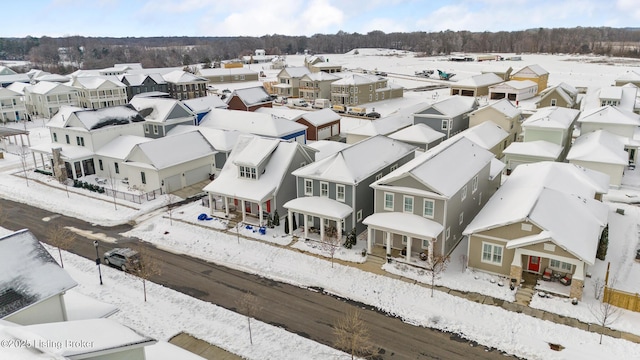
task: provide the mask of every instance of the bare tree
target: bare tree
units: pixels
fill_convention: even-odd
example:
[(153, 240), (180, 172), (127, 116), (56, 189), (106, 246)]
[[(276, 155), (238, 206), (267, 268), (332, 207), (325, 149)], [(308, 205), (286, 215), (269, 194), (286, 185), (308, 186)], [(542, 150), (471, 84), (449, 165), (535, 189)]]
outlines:
[(331, 263), (332, 269), (334, 264), (335, 255), (340, 248), (342, 243), (341, 244), (341, 239), (338, 238), (336, 233), (330, 232), (325, 231), (325, 232), (320, 242), (320, 246), (322, 250), (328, 254), (331, 259)]
[(165, 205), (167, 208), (167, 212), (169, 216), (170, 222), (170, 226), (172, 226), (172, 218), (173, 210), (175, 206), (174, 204), (175, 202), (175, 196), (169, 193), (167, 193), (167, 196), (165, 200)]
[(146, 285), (146, 281), (157, 275), (161, 275), (162, 272), (156, 260), (152, 258), (147, 250), (141, 247), (135, 248), (138, 253), (138, 257), (133, 259), (129, 259), (128, 269), (131, 269), (131, 272), (136, 275), (142, 280), (144, 296), (144, 301), (147, 301)]
[(355, 356), (366, 356), (371, 354), (373, 347), (370, 342), (369, 330), (361, 316), (360, 310), (357, 309), (353, 310), (348, 310), (347, 313), (336, 321), (333, 331), (335, 338), (334, 344), (336, 348), (346, 351), (351, 355), (351, 359), (353, 360)]
[(108, 173), (107, 184), (110, 189), (112, 193), (114, 208), (116, 211), (117, 209), (117, 195), (116, 197), (117, 181), (119, 181), (112, 176), (111, 168), (107, 165), (108, 171)]
[(237, 301), (236, 304), (239, 312), (247, 316), (248, 327), (250, 340), (251, 345), (253, 345), (252, 337), (251, 324), (251, 318), (254, 318), (261, 309), (258, 299), (255, 295), (249, 292), (245, 292)]
[(433, 259), (429, 271), (431, 275), (431, 297), (435, 296), (434, 295), (434, 291), (435, 283), (436, 279), (439, 279), (442, 274), (446, 269), (449, 262), (449, 256), (438, 255), (433, 257)]
[(27, 158), (30, 152), (28, 148), (21, 144), (19, 148), (18, 153), (23, 171), (27, 187), (29, 186), (29, 183), (27, 170), (28, 166), (28, 162)]
[[(588, 306), (589, 310), (596, 320), (597, 324), (603, 327), (608, 327), (616, 322), (621, 314), (620, 309), (610, 303), (611, 297), (611, 292), (608, 285), (606, 284), (600, 287), (600, 294), (596, 295), (596, 299), (602, 298), (598, 304), (591, 304)], [(603, 334), (604, 333), (600, 332), (599, 344), (602, 344)], [(611, 282), (611, 287), (616, 283), (615, 278)]]
[(60, 261), (60, 265), (64, 268), (62, 255), (61, 253), (61, 249), (68, 249), (75, 240), (75, 234), (70, 231), (64, 227), (60, 225), (55, 225), (48, 229), (47, 238), (50, 244), (54, 246), (58, 249)]

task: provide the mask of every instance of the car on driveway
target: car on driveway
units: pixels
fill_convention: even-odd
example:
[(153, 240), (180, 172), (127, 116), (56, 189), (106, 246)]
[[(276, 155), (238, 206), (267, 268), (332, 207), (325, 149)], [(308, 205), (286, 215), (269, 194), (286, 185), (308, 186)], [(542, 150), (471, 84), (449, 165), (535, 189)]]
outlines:
[(104, 263), (119, 268), (123, 271), (130, 271), (135, 270), (139, 263), (139, 253), (136, 251), (129, 248), (115, 248), (104, 253)]
[(371, 118), (376, 118), (376, 119), (381, 117), (381, 115), (379, 113), (375, 112), (370, 112), (365, 115), (365, 116)]

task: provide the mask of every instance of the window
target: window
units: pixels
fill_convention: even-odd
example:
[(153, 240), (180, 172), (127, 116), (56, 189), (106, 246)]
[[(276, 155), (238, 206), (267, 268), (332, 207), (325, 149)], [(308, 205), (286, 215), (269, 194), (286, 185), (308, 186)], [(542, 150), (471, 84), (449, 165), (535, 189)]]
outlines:
[(532, 225), (530, 224), (523, 224), (525, 223), (521, 224), (521, 230), (526, 231), (532, 231)]
[(306, 164), (306, 162), (301, 162), (300, 167), (304, 167)]
[(551, 99), (550, 104), (550, 106), (556, 106), (557, 102), (557, 99)]
[(384, 209), (387, 210), (393, 211), (394, 209), (394, 194), (392, 193), (384, 193)]
[(502, 246), (483, 242), (482, 262), (497, 265), (502, 265), (502, 258), (503, 248)]
[(572, 264), (559, 261), (560, 260), (550, 259), (550, 264), (549, 262), (550, 267), (559, 270), (567, 272), (571, 272), (572, 270)]
[(257, 171), (255, 167), (241, 166), (239, 166), (240, 176), (240, 177), (245, 178), (252, 179), (256, 179), (257, 177)]
[(403, 207), (403, 211), (408, 213), (412, 213), (413, 211), (413, 202), (414, 198), (411, 196), (406, 196), (406, 194), (403, 198), (403, 203), (404, 203)]
[(158, 134), (158, 127), (157, 125), (153, 125), (153, 132), (154, 134)]
[(427, 239), (422, 239), (421, 245), (422, 249), (428, 249), (429, 247), (429, 240)]
[(145, 172), (141, 172), (141, 182), (142, 184), (146, 184), (146, 176)]
[(464, 212), (460, 213), (459, 218), (459, 225), (462, 225), (463, 221), (463, 213)]
[(102, 172), (103, 170), (103, 163), (102, 159), (100, 159), (98, 160), (99, 168)]
[(461, 198), (462, 202), (463, 201), (466, 199), (467, 195), (467, 185), (464, 185), (462, 189)]
[(70, 138), (68, 134), (67, 135), (66, 133), (65, 138), (67, 144), (70, 144)]
[(312, 196), (313, 194), (313, 181), (309, 179), (305, 179), (304, 182), (304, 194), (308, 196)]
[(343, 202), (345, 201), (345, 187), (346, 186), (337, 184), (336, 187), (336, 200)]
[(149, 133), (149, 124), (145, 124), (144, 127), (144, 129), (145, 133)]
[(320, 182), (320, 196), (323, 197), (329, 197), (329, 186), (327, 182)]
[(443, 119), (441, 123), (441, 130), (448, 130), (449, 126), (447, 125), (449, 125), (449, 121), (447, 119)]
[(369, 85), (369, 90), (370, 92), (373, 91), (373, 86), (371, 85)]
[(313, 226), (314, 222), (314, 219), (312, 215), (307, 215), (307, 225)]
[(395, 164), (390, 167), (390, 172), (394, 171), (398, 168), (398, 164)]
[(54, 131), (53, 136), (53, 141), (56, 142), (57, 142), (57, 135)]
[(119, 174), (119, 165), (116, 161), (116, 163), (114, 163), (115, 171), (116, 174)]
[(428, 218), (433, 218), (434, 216), (434, 200), (424, 199), (423, 213), (423, 217), (424, 216)]
[(543, 247), (545, 251), (547, 251), (554, 252), (556, 247), (554, 244), (546, 243), (545, 243)]
[(376, 181), (382, 178), (384, 176), (382, 175), (384, 174), (380, 173), (376, 175), (375, 178)]
[(473, 178), (472, 185), (472, 193), (475, 193), (477, 191), (478, 187), (478, 175), (477, 175)]
[(447, 241), (450, 237), (450, 228), (449, 226), (446, 230), (445, 237), (445, 238)]
[(358, 210), (356, 217), (356, 218), (358, 222), (362, 220), (362, 210)]
[(405, 245), (407, 244), (408, 240), (407, 236), (403, 235), (402, 236), (402, 244)]

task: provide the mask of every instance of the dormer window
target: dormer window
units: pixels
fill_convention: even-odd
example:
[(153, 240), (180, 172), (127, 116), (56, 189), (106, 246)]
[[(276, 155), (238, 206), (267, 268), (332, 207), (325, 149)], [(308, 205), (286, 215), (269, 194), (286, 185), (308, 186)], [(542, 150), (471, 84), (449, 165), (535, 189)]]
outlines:
[(256, 179), (257, 179), (257, 170), (255, 167), (243, 166), (239, 166), (239, 174), (241, 178)]

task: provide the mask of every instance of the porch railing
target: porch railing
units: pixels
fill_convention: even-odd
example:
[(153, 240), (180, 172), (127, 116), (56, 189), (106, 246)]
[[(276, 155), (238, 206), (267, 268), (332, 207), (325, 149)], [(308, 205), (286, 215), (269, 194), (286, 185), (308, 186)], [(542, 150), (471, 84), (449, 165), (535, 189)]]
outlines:
[(107, 196), (114, 197), (114, 196), (118, 199), (120, 199), (140, 204), (147, 201), (155, 200), (157, 196), (163, 195), (163, 193), (161, 188), (144, 193), (140, 194), (136, 194), (105, 188), (105, 193)]

